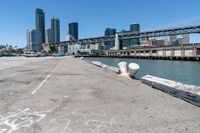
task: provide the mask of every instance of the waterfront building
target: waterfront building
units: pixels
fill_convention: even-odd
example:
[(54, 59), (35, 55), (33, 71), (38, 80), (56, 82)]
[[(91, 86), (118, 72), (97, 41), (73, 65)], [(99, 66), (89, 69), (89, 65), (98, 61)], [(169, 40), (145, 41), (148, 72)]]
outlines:
[(42, 43), (45, 43), (45, 14), (42, 9), (37, 8), (35, 12), (36, 20), (36, 30), (38, 30), (42, 33), (41, 34)]
[(40, 52), (42, 49), (42, 43), (41, 32), (38, 30), (33, 30), (29, 31), (28, 29), (27, 34), (27, 50), (29, 51)]
[(154, 39), (153, 42), (153, 44), (151, 45), (156, 46), (164, 46), (165, 44), (165, 40), (164, 39), (158, 40)]
[(77, 41), (78, 39), (78, 23), (76, 22), (72, 22), (74, 23), (69, 23), (68, 26), (69, 31), (69, 35), (73, 36)]
[(121, 48), (119, 49), (125, 49), (129, 48), (130, 44), (130, 39), (122, 39), (124, 40), (120, 40)]
[(177, 35), (171, 35), (169, 39), (169, 45), (171, 45), (175, 44), (177, 39)]
[(52, 37), (52, 42), (60, 42), (60, 22), (59, 17), (54, 17), (51, 19), (51, 23)]
[[(117, 34), (116, 33), (116, 29), (110, 28), (106, 28), (105, 32), (104, 33), (105, 36), (109, 36)], [(115, 47), (115, 42), (113, 41), (109, 41), (111, 42), (105, 42), (104, 45), (104, 49), (110, 49), (114, 47)]]
[(140, 41), (140, 46), (166, 46), (168, 43), (168, 38), (166, 37), (159, 37), (155, 38), (141, 38)]
[(100, 43), (96, 43), (94, 44), (90, 44), (90, 49), (93, 50), (101, 50), (102, 44)]
[(189, 44), (190, 42), (190, 35), (188, 34), (183, 34), (182, 37), (182, 44)]
[(152, 44), (150, 40), (152, 39), (146, 38), (141, 38), (140, 41), (140, 46), (152, 46)]
[(173, 35), (169, 37), (169, 45), (180, 45), (189, 44), (190, 42), (190, 35), (188, 34), (184, 34), (182, 35)]
[[(140, 39), (138, 38), (134, 38), (136, 39), (128, 39), (120, 40), (120, 49), (127, 49), (133, 46), (137, 46), (140, 45)], [(138, 24), (132, 24), (131, 23), (130, 28), (129, 30), (124, 30), (124, 29), (119, 32), (119, 34), (124, 34), (134, 32), (140, 32), (140, 25)]]
[(176, 41), (175, 41), (174, 45), (182, 45), (183, 43), (183, 38), (181, 37), (177, 37)]
[[(127, 49), (130, 45), (130, 39), (122, 39), (124, 40), (120, 40), (120, 49)], [(131, 32), (129, 31), (125, 31), (127, 30), (123, 29), (118, 33), (121, 34), (125, 34)]]
[(52, 32), (51, 27), (50, 29), (46, 29), (45, 32), (45, 43), (47, 44), (52, 42), (53, 41), (52, 36)]
[(169, 43), (171, 45), (180, 45), (189, 44), (190, 39), (190, 35), (188, 34), (185, 34), (181, 35), (174, 35), (170, 36)]
[[(140, 32), (140, 25), (138, 24), (131, 24), (130, 27), (130, 32)], [(130, 39), (130, 46), (136, 45), (140, 45), (140, 39), (138, 38), (134, 38), (136, 39)]]

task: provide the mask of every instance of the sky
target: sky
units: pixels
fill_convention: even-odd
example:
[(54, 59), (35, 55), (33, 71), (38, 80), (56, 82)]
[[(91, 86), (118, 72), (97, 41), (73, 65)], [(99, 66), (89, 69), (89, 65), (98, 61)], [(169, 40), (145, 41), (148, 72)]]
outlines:
[[(167, 28), (172, 26), (172, 25), (177, 27), (184, 26), (200, 25), (200, 7), (199, 9), (200, 1), (198, 0), (1, 0), (0, 7), (0, 44), (6, 44), (16, 45), (19, 47), (25, 47), (26, 43), (26, 30), (35, 29), (35, 8), (41, 8), (45, 13), (46, 28), (50, 28), (50, 20), (53, 16), (57, 16), (60, 18), (61, 32), (61, 41), (64, 41), (67, 34), (68, 23), (75, 22), (79, 22), (79, 38), (94, 37), (99, 36), (103, 36), (104, 32), (106, 28), (116, 28), (118, 32), (124, 29), (129, 29), (129, 25), (132, 23), (139, 23), (141, 27), (141, 31), (146, 31), (151, 30), (157, 28)], [(191, 42), (200, 42), (200, 35), (195, 35), (191, 37)], [(191, 22), (190, 20), (196, 20)]]

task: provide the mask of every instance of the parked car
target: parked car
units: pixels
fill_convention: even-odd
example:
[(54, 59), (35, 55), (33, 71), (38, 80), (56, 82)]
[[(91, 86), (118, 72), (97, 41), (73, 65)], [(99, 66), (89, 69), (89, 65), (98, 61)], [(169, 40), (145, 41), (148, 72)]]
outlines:
[(0, 52), (0, 57), (4, 56), (3, 55), (3, 52), (1, 50)]
[(63, 52), (60, 52), (52, 54), (52, 56), (58, 57), (63, 56), (65, 56), (65, 53)]
[(37, 52), (35, 53), (37, 57), (44, 57), (45, 55), (41, 52)]
[(34, 52), (25, 52), (24, 55), (26, 57), (37, 57), (37, 54)]

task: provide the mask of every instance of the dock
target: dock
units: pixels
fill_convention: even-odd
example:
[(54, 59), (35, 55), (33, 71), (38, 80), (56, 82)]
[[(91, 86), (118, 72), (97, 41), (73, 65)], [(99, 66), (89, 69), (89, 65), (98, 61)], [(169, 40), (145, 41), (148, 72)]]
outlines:
[(176, 133), (178, 132), (183, 133), (200, 133), (200, 108), (190, 103), (153, 88), (143, 83), (139, 80), (131, 80), (118, 75), (114, 72), (98, 67), (78, 58), (70, 57), (58, 57), (26, 58), (22, 57), (8, 58), (8, 62), (6, 58), (0, 58), (0, 117), (0, 132), (5, 133), (160, 133), (165, 132)]
[(108, 57), (132, 58), (147, 59), (154, 59), (173, 60), (185, 60), (200, 61), (200, 44), (196, 43), (198, 44), (193, 44), (174, 46), (136, 46), (132, 48), (120, 50), (105, 50), (105, 55)]

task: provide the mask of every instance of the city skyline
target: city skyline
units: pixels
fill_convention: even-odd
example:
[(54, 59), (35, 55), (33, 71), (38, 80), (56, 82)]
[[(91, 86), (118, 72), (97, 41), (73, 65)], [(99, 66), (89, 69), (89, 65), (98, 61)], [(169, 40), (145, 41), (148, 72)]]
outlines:
[[(141, 27), (141, 31), (145, 31), (167, 24), (194, 17), (199, 16), (198, 12), (200, 12), (198, 8), (194, 8), (195, 7), (200, 4), (200, 2), (194, 0), (189, 3), (184, 0), (180, 3), (176, 1), (173, 1), (173, 5), (170, 5), (172, 0), (168, 0), (165, 4), (157, 0), (154, 0), (150, 2), (146, 1), (137, 1), (125, 0), (125, 1), (116, 3), (116, 2), (112, 0), (108, 2), (104, 1), (96, 1), (96, 2), (88, 0), (83, 2), (78, 0), (74, 1), (62, 1), (62, 0), (57, 3), (55, 1), (49, 2), (45, 0), (41, 2), (37, 2), (21, 0), (17, 3), (12, 1), (14, 6), (9, 4), (10, 0), (6, 1), (3, 1), (0, 6), (3, 10), (5, 9), (9, 9), (8, 14), (0, 13), (0, 14), (3, 19), (0, 23), (0, 44), (4, 44), (6, 43), (16, 45), (20, 47), (25, 47), (26, 43), (26, 30), (35, 28), (34, 12), (36, 8), (40, 8), (44, 11), (46, 18), (45, 27), (50, 27), (50, 20), (52, 16), (56, 16), (60, 17), (61, 27), (61, 41), (65, 40), (67, 33), (66, 29), (69, 23), (74, 22), (78, 22), (80, 26), (79, 27), (79, 33), (80, 38), (92, 37), (97, 36), (101, 36), (104, 34), (104, 30), (108, 27), (115, 28), (119, 31), (123, 29), (128, 29), (130, 24), (135, 22), (140, 23)], [(200, 21), (196, 21), (191, 23), (187, 23), (179, 26), (192, 25), (200, 25)], [(186, 12), (182, 12), (184, 8), (189, 6), (194, 7)], [(167, 6), (171, 6), (169, 11), (166, 11)], [(181, 12), (174, 12), (178, 8)], [(72, 9), (76, 5), (77, 10)], [(177, 6), (181, 4), (181, 8)], [(139, 5), (137, 6), (130, 6), (132, 5)], [(143, 12), (141, 8), (145, 9)], [(81, 8), (82, 6), (87, 8)], [(20, 6), (15, 6), (20, 4)], [(19, 14), (23, 16), (17, 15)]]

